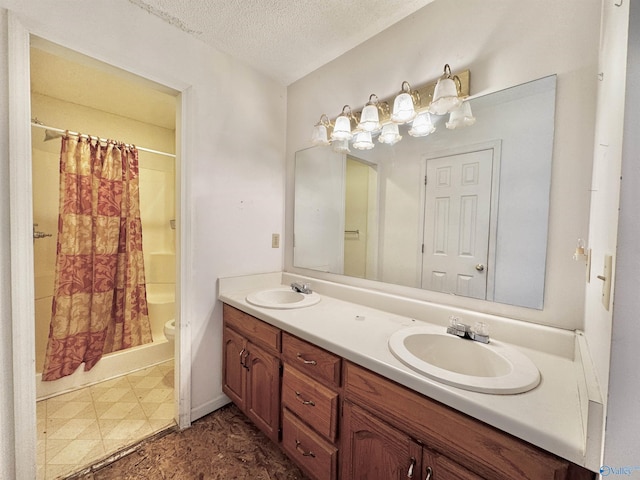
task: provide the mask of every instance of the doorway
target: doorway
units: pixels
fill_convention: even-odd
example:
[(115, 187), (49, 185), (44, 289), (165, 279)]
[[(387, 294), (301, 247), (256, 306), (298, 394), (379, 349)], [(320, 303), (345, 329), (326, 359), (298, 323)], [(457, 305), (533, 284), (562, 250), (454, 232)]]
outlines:
[(482, 299), (487, 299), (488, 278), (493, 268), (489, 262), (492, 202), (497, 189), (494, 185), (494, 149), (488, 148), (436, 157), (426, 160), (421, 288)]
[(377, 250), (378, 220), (377, 216), (378, 204), (378, 177), (376, 167), (356, 157), (346, 155), (345, 190), (344, 268), (343, 273), (349, 276), (370, 279), (377, 279)]
[[(176, 291), (179, 256), (176, 247), (178, 172), (175, 156), (178, 93), (134, 75), (33, 36), (30, 48), (32, 140), (31, 162), (32, 174), (35, 340), (36, 363), (37, 467), (39, 478), (54, 478), (74, 472), (145, 437), (175, 425), (177, 416), (174, 383), (174, 357), (179, 359), (174, 341), (165, 336), (165, 324), (178, 317)], [(59, 130), (68, 130), (138, 145), (139, 157), (140, 205), (147, 298), (153, 343), (105, 355), (88, 373), (80, 366), (73, 374), (51, 382), (42, 382), (40, 376), (51, 314), (58, 220), (59, 160), (61, 142)]]

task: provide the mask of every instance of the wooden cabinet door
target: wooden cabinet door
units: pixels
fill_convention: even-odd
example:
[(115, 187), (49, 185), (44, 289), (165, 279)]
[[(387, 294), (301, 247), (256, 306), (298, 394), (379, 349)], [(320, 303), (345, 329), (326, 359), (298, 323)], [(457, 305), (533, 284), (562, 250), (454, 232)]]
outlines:
[(364, 410), (346, 401), (344, 405), (341, 451), (342, 458), (341, 478), (353, 480), (395, 480), (420, 479), (422, 468), (422, 447), (413, 441), (405, 434), (374, 417)]
[(225, 327), (223, 333), (223, 391), (243, 412), (245, 409), (246, 387), (246, 368), (243, 367), (247, 350), (247, 343), (244, 338), (233, 330)]
[(280, 360), (250, 342), (247, 345), (248, 355), (245, 362), (247, 379), (247, 388), (245, 413), (265, 434), (275, 442), (279, 442), (280, 400)]

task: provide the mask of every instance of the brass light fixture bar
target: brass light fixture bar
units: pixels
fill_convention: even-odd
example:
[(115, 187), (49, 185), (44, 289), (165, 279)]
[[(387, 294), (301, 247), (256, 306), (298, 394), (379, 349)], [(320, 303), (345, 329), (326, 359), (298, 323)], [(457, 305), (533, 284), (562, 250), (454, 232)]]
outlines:
[[(417, 92), (419, 100), (419, 105), (416, 105), (416, 110), (420, 111), (428, 108), (433, 98), (433, 94), (438, 80), (436, 80), (412, 89), (413, 92)], [(468, 69), (458, 73), (452, 73), (452, 77), (459, 79), (460, 98), (467, 98), (470, 94), (470, 72)], [(379, 117), (382, 124), (390, 121), (391, 112), (389, 108), (380, 109)], [(379, 104), (393, 105), (394, 100), (397, 94), (384, 98), (378, 100)], [(363, 107), (357, 110), (352, 110), (354, 116), (359, 118)], [(331, 125), (335, 125), (336, 116), (330, 120)]]
[(374, 94), (370, 94), (368, 103), (358, 111), (354, 111), (348, 104), (344, 106), (340, 115), (331, 120), (324, 113), (315, 125), (311, 139), (312, 145), (332, 145), (335, 152), (349, 153), (349, 143), (353, 140), (352, 146), (359, 150), (368, 150), (374, 147), (373, 136), (379, 133), (378, 141), (384, 144), (393, 145), (402, 139), (397, 126), (411, 123), (408, 135), (415, 137), (424, 137), (436, 130), (431, 119), (431, 115), (439, 116), (449, 114), (449, 120), (445, 124), (446, 128), (451, 129), (471, 125), (475, 122), (469, 103), (464, 101), (469, 95), (470, 72), (467, 70), (453, 74), (447, 63), (442, 76), (436, 81), (430, 82), (413, 89), (407, 81), (402, 82), (401, 92), (393, 97), (380, 99)]

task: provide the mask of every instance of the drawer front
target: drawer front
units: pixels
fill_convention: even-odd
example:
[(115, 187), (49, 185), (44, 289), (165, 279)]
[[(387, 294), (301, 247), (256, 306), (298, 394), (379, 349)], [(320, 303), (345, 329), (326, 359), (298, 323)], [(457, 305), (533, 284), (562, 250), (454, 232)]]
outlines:
[(308, 475), (317, 480), (333, 480), (337, 478), (337, 449), (311, 430), (292, 413), (284, 408), (283, 417), (283, 432), (282, 445), (285, 451)]
[(283, 332), (282, 345), (283, 357), (284, 361), (289, 363), (299, 370), (316, 379), (329, 385), (338, 388), (341, 382), (341, 357), (333, 354), (321, 348)]
[(223, 304), (223, 318), (227, 325), (245, 336), (253, 342), (273, 353), (280, 353), (281, 347), (281, 330), (239, 310), (226, 304)]
[(336, 439), (338, 415), (338, 394), (322, 384), (299, 372), (286, 363), (283, 376), (282, 393), (282, 406), (289, 409), (319, 433), (332, 442)]

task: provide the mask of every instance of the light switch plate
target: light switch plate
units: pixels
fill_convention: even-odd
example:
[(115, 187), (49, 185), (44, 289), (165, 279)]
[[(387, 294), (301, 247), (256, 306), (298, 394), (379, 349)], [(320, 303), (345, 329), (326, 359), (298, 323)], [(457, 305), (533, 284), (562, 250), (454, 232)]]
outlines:
[(272, 236), (272, 248), (279, 248), (280, 238), (279, 234), (277, 233), (273, 233)]
[(612, 268), (613, 266), (612, 255), (605, 255), (604, 258), (603, 276), (602, 299), (602, 303), (606, 310), (609, 311), (610, 307), (611, 290), (612, 276)]

